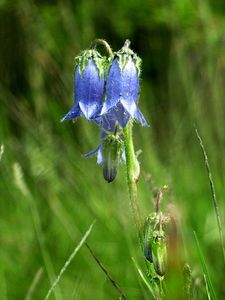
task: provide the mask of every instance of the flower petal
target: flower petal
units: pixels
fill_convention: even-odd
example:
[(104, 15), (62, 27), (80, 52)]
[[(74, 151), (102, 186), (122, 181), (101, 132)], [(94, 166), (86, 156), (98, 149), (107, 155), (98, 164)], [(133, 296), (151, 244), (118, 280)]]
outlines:
[(145, 119), (143, 115), (139, 109), (138, 108), (134, 117), (134, 119), (138, 120), (140, 122), (142, 126), (149, 127), (149, 125)]
[(102, 147), (100, 144), (97, 148), (83, 155), (83, 157), (87, 158), (92, 156), (96, 154), (97, 154), (97, 164), (101, 164), (102, 162)]
[(98, 69), (92, 58), (88, 64), (81, 76), (80, 71), (79, 65), (76, 70), (75, 79), (75, 96), (74, 96), (76, 103), (78, 103), (85, 117), (89, 120), (95, 117), (95, 115), (99, 114), (101, 110), (104, 90), (104, 75), (100, 78)]
[(139, 81), (138, 72), (136, 67), (134, 63), (130, 57), (125, 67), (122, 72), (121, 79), (121, 84), (122, 88), (121, 90), (121, 94), (120, 98), (124, 99), (131, 102), (137, 102), (139, 90)]
[(96, 154), (98, 151), (100, 146), (97, 147), (97, 148), (83, 155), (83, 157), (87, 158), (92, 156)]
[(109, 73), (107, 78), (106, 89), (106, 100), (103, 106), (103, 108), (101, 114), (103, 114), (105, 113), (118, 103), (120, 96), (122, 88), (121, 81), (121, 71), (118, 62), (118, 58), (115, 58), (110, 68)]
[(120, 102), (127, 112), (132, 118), (134, 118), (137, 112), (137, 106), (135, 102), (131, 100), (125, 99), (121, 99)]
[(96, 103), (92, 103), (84, 104), (84, 102), (79, 102), (79, 105), (82, 112), (87, 120), (88, 120), (92, 119), (99, 110), (99, 108), (97, 104)]
[(97, 164), (101, 164), (103, 162), (102, 151), (102, 147), (101, 144), (98, 150), (97, 157)]
[[(102, 116), (101, 118), (102, 122), (102, 125), (103, 129), (110, 132), (114, 132), (115, 130), (115, 126), (116, 128), (117, 121), (114, 115), (112, 110)], [(103, 134), (104, 136), (104, 131)]]
[(74, 105), (70, 111), (61, 119), (61, 122), (63, 122), (70, 119), (75, 119), (79, 117), (80, 117), (81, 113), (79, 106), (75, 105)]
[(127, 124), (129, 120), (130, 116), (130, 115), (128, 111), (124, 109), (123, 105), (119, 102), (116, 105), (110, 109), (107, 113), (102, 115), (102, 127), (106, 130), (112, 132), (114, 132), (117, 125), (118, 123), (123, 129)]
[(123, 105), (119, 102), (112, 110), (112, 115), (113, 115), (115, 120), (117, 120), (121, 127), (124, 128), (127, 124), (130, 118), (130, 115), (128, 111), (124, 109)]

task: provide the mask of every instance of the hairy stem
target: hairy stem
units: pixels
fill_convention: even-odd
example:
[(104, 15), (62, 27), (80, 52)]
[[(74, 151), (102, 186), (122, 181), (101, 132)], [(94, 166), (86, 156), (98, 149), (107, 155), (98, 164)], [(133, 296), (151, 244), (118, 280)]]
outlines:
[(103, 39), (95, 39), (91, 44), (90, 48), (94, 49), (97, 45), (98, 44), (102, 45), (104, 46), (106, 50), (109, 55), (109, 56), (113, 57), (114, 55), (112, 50), (109, 44)]
[(91, 248), (86, 242), (85, 245), (96, 262), (101, 269), (105, 274), (113, 286), (117, 291), (120, 295), (120, 299), (123, 300), (128, 300), (126, 296), (116, 281), (112, 278), (111, 274), (110, 274), (102, 263), (98, 258)]
[(124, 130), (125, 144), (126, 161), (127, 175), (127, 182), (129, 190), (130, 201), (133, 214), (138, 232), (139, 238), (141, 242), (142, 240), (142, 222), (140, 213), (139, 208), (137, 202), (137, 182), (139, 177), (140, 169), (139, 163), (137, 160), (134, 149), (132, 134), (132, 122), (130, 121)]

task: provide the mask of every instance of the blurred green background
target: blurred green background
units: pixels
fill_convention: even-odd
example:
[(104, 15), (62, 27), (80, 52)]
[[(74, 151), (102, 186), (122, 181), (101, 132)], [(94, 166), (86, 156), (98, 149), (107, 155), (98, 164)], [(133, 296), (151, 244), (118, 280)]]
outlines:
[[(210, 189), (202, 155), (194, 130), (194, 124), (199, 129), (207, 150), (214, 178), (222, 219), (224, 225), (225, 139), (225, 0), (139, 0), (117, 0), (113, 1), (87, 0), (54, 0), (44, 1), (20, 0), (16, 1), (0, 0), (0, 144), (5, 145), (0, 164), (0, 299), (43, 299), (56, 275), (93, 220), (97, 220), (88, 241), (97, 256), (119, 284), (129, 299), (151, 299), (132, 261), (133, 256), (144, 267), (130, 210), (126, 184), (125, 166), (121, 164), (116, 181), (108, 185), (103, 179), (101, 167), (96, 164), (95, 158), (85, 159), (81, 155), (93, 149), (99, 144), (99, 134), (97, 126), (81, 118), (76, 123), (60, 123), (60, 118), (71, 108), (73, 101), (73, 68), (74, 58), (81, 50), (86, 49), (95, 38), (105, 38), (115, 51), (120, 49), (126, 38), (130, 39), (133, 50), (139, 54), (143, 61), (140, 99), (139, 105), (151, 127), (143, 128), (137, 124), (134, 128), (135, 148), (143, 150), (139, 158), (142, 170), (139, 185), (139, 201), (143, 217), (149, 214), (154, 208), (153, 201), (158, 188), (165, 184), (169, 184), (169, 192), (165, 195), (162, 205), (163, 210), (172, 214), (176, 218), (179, 238), (180, 257), (192, 267), (195, 290), (195, 299), (206, 299), (205, 285), (194, 239), (193, 230), (198, 234), (217, 295), (221, 299), (225, 298), (223, 265), (216, 220), (211, 199)], [(83, 247), (67, 269), (51, 299), (118, 299), (118, 295), (87, 249)], [(181, 299), (176, 292), (181, 283), (178, 279), (170, 283), (171, 299)], [(99, 46), (99, 51), (105, 55), (104, 49)]]

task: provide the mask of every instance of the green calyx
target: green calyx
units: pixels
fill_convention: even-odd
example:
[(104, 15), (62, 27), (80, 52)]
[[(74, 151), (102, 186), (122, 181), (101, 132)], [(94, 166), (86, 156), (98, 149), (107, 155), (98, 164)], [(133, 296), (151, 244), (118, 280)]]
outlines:
[(101, 55), (97, 50), (93, 49), (89, 50), (85, 50), (80, 53), (80, 55), (76, 56), (75, 59), (75, 71), (78, 66), (79, 68), (80, 75), (82, 75), (88, 64), (91, 58), (93, 60), (97, 68), (99, 73), (99, 77), (101, 78), (104, 73), (107, 63), (107, 59), (105, 56), (101, 56)]
[(116, 57), (118, 57), (118, 61), (121, 71), (123, 71), (126, 65), (130, 59), (133, 61), (136, 67), (138, 72), (138, 76), (140, 76), (141, 70), (141, 65), (142, 61), (140, 57), (129, 48), (130, 47), (126, 45), (126, 42), (125, 45), (117, 52), (115, 53)]

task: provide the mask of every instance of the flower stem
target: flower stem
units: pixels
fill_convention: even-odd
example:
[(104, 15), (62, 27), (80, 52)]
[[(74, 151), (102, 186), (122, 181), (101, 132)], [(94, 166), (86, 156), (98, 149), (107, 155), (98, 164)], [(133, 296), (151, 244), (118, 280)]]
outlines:
[(127, 182), (129, 190), (130, 201), (133, 214), (138, 232), (138, 235), (141, 243), (142, 240), (142, 222), (140, 213), (139, 208), (137, 202), (137, 182), (139, 177), (140, 171), (140, 166), (135, 154), (132, 135), (132, 122), (130, 121), (124, 130), (125, 146), (126, 159), (127, 177)]
[(114, 55), (112, 49), (108, 43), (103, 39), (95, 39), (91, 44), (90, 48), (93, 49), (97, 46), (97, 44), (103, 45), (104, 46), (106, 50), (109, 55), (109, 56), (113, 57)]

